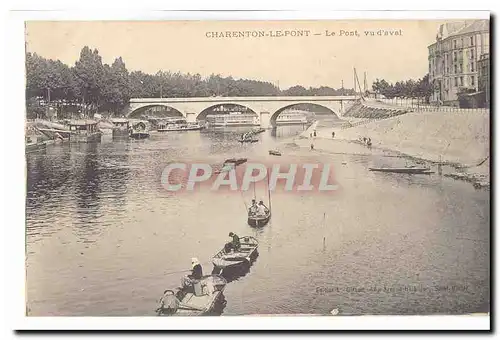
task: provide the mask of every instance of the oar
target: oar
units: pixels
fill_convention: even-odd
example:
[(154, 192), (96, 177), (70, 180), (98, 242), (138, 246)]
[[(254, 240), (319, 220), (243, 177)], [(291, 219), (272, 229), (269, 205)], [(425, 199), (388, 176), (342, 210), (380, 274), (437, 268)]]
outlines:
[(194, 307), (181, 304), (180, 304), (178, 308), (191, 310), (200, 311), (204, 311), (204, 309), (201, 309)]

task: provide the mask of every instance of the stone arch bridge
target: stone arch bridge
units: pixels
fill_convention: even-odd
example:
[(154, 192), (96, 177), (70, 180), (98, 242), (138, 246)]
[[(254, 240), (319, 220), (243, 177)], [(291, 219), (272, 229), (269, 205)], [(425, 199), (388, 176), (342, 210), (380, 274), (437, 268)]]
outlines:
[(206, 117), (208, 109), (222, 105), (234, 104), (243, 106), (251, 110), (259, 117), (261, 127), (266, 128), (274, 126), (277, 118), (282, 111), (295, 105), (302, 104), (315, 104), (326, 108), (331, 111), (333, 115), (341, 117), (348, 107), (356, 101), (356, 96), (287, 96), (273, 97), (203, 97), (181, 98), (132, 98), (123, 113), (127, 117), (132, 117), (139, 114), (146, 109), (151, 107), (162, 106), (177, 110), (186, 118), (188, 122), (194, 122)]

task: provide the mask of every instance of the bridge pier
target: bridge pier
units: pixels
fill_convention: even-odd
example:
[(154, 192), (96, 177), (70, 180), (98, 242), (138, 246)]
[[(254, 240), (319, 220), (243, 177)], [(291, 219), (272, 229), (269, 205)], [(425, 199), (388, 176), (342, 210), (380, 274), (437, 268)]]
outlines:
[(263, 128), (267, 129), (271, 127), (270, 120), (270, 113), (268, 112), (260, 112), (260, 124), (261, 128)]
[(196, 115), (195, 113), (187, 112), (186, 115), (186, 121), (190, 123), (195, 123), (196, 121)]

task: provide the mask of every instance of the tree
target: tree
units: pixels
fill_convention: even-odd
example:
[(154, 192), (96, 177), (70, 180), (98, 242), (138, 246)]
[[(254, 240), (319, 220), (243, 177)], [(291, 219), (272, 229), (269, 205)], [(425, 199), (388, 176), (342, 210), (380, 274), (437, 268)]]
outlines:
[(284, 95), (291, 96), (304, 96), (308, 94), (308, 92), (306, 88), (302, 86), (298, 85), (294, 86), (293, 86), (283, 92)]
[(85, 106), (89, 105), (97, 109), (101, 94), (102, 94), (102, 86), (104, 82), (104, 68), (101, 57), (99, 55), (97, 49), (92, 50), (88, 47), (86, 45), (81, 51), (79, 60), (75, 63), (74, 74), (78, 85), (80, 89), (81, 100)]

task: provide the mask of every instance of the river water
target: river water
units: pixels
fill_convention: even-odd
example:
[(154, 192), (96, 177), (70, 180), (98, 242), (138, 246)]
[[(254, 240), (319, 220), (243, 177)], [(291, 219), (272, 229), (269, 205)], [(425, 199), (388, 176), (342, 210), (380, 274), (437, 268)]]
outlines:
[[(242, 145), (235, 141), (241, 129), (154, 134), (146, 141), (114, 141), (106, 135), (100, 144), (50, 146), (45, 151), (27, 154), (27, 198), (26, 202), (27, 260), (27, 309), (30, 316), (151, 316), (164, 289), (178, 286), (182, 275), (179, 271), (189, 268), (191, 257), (198, 257), (206, 272), (211, 271), (210, 259), (226, 242), (230, 231), (242, 235), (251, 235), (259, 240), (259, 256), (245, 275), (229, 283), (224, 294), (227, 302), (222, 315), (277, 314), (327, 314), (335, 307), (343, 315), (376, 314), (460, 314), (489, 311), (489, 192), (476, 190), (468, 183), (433, 175), (412, 176), (369, 172), (367, 167), (377, 163), (391, 164), (392, 158), (359, 145), (338, 142), (338, 152), (324, 154), (281, 142), (302, 131), (302, 127), (281, 127), (259, 135), (260, 143)], [(282, 151), (281, 162), (300, 163), (308, 161), (332, 164), (339, 189), (330, 195), (315, 192), (293, 193), (277, 192), (272, 195), (272, 218), (268, 226), (254, 230), (246, 224), (246, 206), (254, 193), (241, 193), (201, 191), (183, 194), (168, 192), (161, 186), (160, 175), (167, 164), (174, 162), (208, 162), (213, 165), (231, 157), (246, 157), (253, 161), (270, 162), (273, 158), (266, 152), (278, 144)], [(265, 188), (256, 187), (256, 195), (267, 199)]]

